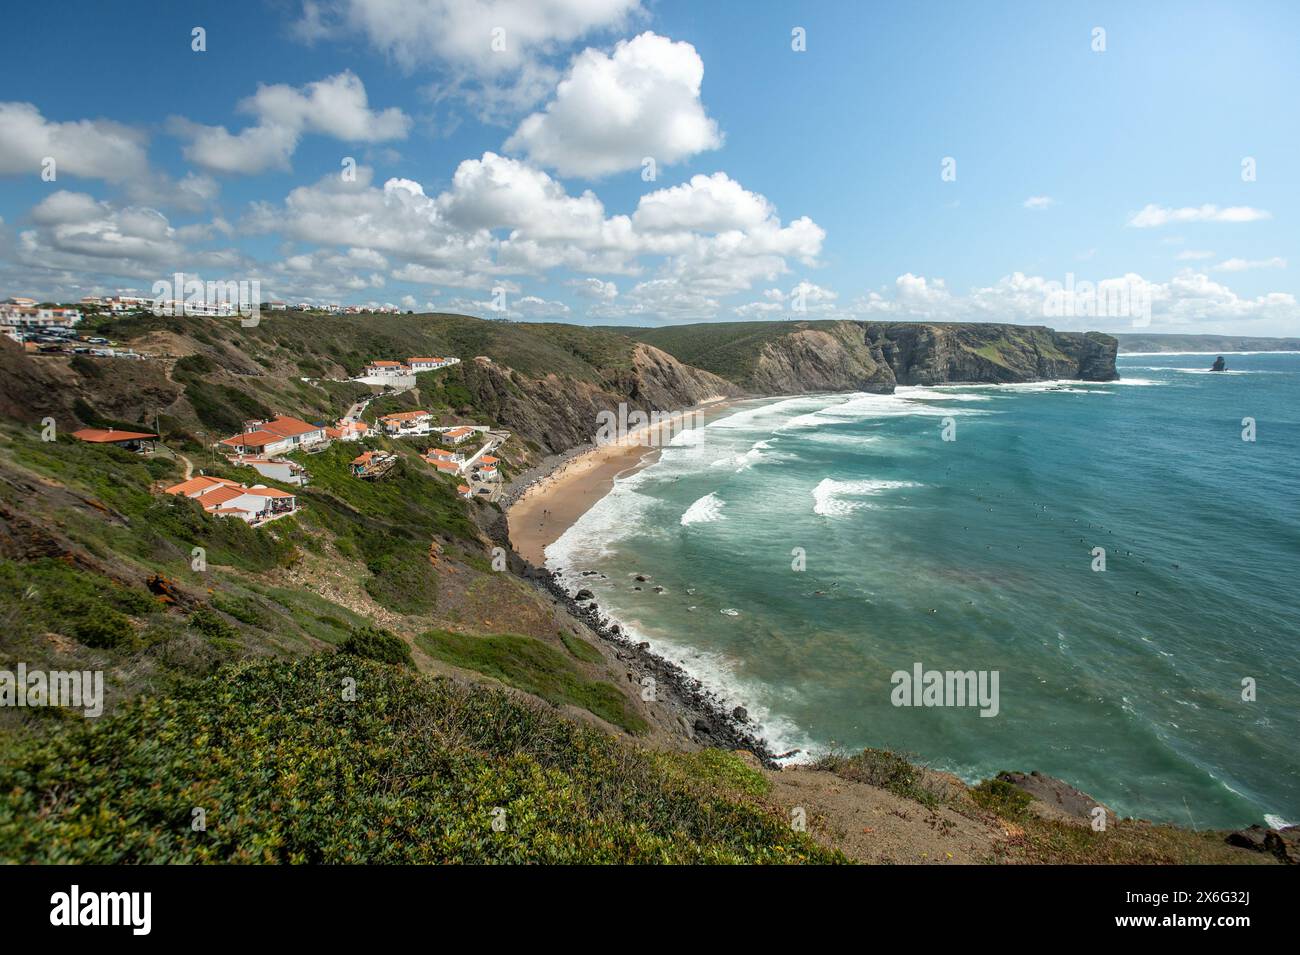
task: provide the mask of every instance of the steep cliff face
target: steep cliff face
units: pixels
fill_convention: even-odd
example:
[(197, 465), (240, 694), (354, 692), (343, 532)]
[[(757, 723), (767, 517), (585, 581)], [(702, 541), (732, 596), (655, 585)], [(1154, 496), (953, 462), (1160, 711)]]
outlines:
[(1049, 379), (1113, 380), (1118, 377), (1115, 367), (1116, 339), (1097, 333), (1062, 333), (1040, 326), (973, 324), (868, 323), (864, 326), (867, 341), (877, 347), (890, 365), (899, 384), (928, 385), (957, 382), (990, 382), (1007, 383)]
[(780, 339), (764, 344), (747, 383), (757, 392), (768, 394), (850, 390), (888, 393), (893, 391), (896, 381), (895, 374), (880, 347), (864, 336), (862, 326), (852, 322), (837, 322), (829, 326), (796, 330)]
[(475, 406), (490, 413), (501, 424), (547, 452), (558, 452), (591, 440), (598, 427), (598, 414), (603, 411), (617, 412), (620, 403), (626, 403), (629, 409), (679, 411), (709, 399), (741, 394), (739, 387), (713, 374), (686, 366), (661, 350), (639, 343), (634, 351), (631, 368), (612, 373), (602, 386), (556, 375), (534, 378), (489, 360), (476, 359), (463, 365), (465, 385), (473, 396)]
[(897, 384), (935, 384), (957, 382), (1019, 382), (1060, 378), (1105, 381), (1118, 377), (1115, 369), (1116, 339), (1097, 333), (1064, 333), (1040, 326), (962, 323), (863, 322), (835, 321), (723, 323), (627, 330), (634, 337), (667, 350), (688, 364), (719, 374), (758, 395), (855, 390), (890, 393)]

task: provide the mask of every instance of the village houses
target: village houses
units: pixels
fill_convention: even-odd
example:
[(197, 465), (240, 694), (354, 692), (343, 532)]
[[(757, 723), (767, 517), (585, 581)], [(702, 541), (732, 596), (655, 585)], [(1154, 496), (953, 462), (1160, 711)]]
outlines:
[(324, 443), (328, 440), (325, 427), (307, 423), (302, 420), (282, 415), (270, 420), (249, 422), (244, 433), (221, 440), (221, 445), (237, 453), (269, 456), (303, 448), (310, 448)]
[(387, 434), (400, 437), (407, 436), (426, 435), (432, 430), (433, 412), (419, 410), (399, 412), (382, 416), (378, 420)]
[(165, 493), (197, 500), (206, 512), (222, 517), (235, 517), (252, 525), (256, 525), (293, 513), (297, 510), (296, 496), (292, 493), (260, 485), (249, 487), (227, 479), (204, 476), (198, 476), (165, 489)]

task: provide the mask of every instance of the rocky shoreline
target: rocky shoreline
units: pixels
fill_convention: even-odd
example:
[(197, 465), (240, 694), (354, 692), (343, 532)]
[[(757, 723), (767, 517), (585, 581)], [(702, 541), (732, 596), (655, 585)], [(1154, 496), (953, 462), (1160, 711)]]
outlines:
[(777, 754), (756, 730), (743, 707), (730, 706), (680, 666), (652, 652), (648, 643), (631, 640), (617, 624), (603, 614), (594, 600), (579, 601), (575, 596), (584, 590), (570, 591), (556, 573), (523, 560), (521, 575), (546, 591), (574, 617), (615, 648), (616, 658), (629, 668), (629, 680), (639, 685), (647, 675), (655, 681), (656, 700), (676, 711), (682, 733), (698, 745), (750, 751), (768, 768), (780, 768), (779, 760), (797, 752)]

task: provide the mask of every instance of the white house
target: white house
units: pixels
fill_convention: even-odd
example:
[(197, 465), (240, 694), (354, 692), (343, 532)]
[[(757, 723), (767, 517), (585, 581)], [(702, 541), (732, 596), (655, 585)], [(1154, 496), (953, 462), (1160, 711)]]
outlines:
[(411, 369), (400, 362), (388, 360), (376, 360), (369, 363), (363, 371), (363, 377), (399, 377), (411, 374)]
[(296, 512), (296, 496), (291, 493), (260, 485), (248, 487), (227, 479), (200, 476), (165, 489), (165, 493), (197, 500), (205, 511), (221, 517), (234, 517), (254, 525)]
[(251, 454), (264, 457), (321, 444), (327, 441), (326, 429), (288, 416), (279, 416), (268, 421), (250, 423), (249, 430), (241, 434), (222, 440), (220, 444), (240, 454)]
[(444, 441), (453, 444), (459, 444), (473, 436), (476, 432), (475, 428), (467, 426), (458, 426), (442, 430), (442, 437)]
[(429, 433), (431, 429), (433, 414), (427, 411), (418, 410), (395, 413), (383, 416), (378, 419), (384, 430), (388, 435), (403, 436), (425, 435)]

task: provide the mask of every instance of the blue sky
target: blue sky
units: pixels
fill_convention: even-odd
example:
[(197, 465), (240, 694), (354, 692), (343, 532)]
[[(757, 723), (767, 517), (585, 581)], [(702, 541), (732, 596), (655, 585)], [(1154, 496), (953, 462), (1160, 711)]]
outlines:
[[(682, 3), (665, 0), (267, 0), (242, 4), (67, 3), (14, 8), (0, 44), (0, 294), (64, 299), (115, 291), (146, 293), (178, 270), (209, 280), (260, 280), (263, 299), (393, 305), (527, 319), (623, 324), (766, 318), (997, 320), (1116, 330), (1299, 334), (1300, 136), (1300, 8), (1288, 3)], [(1105, 312), (1045, 316), (1047, 293), (1073, 276), (1151, 302), (1143, 317)], [(193, 51), (192, 28), (205, 29), (206, 51)], [(794, 28), (804, 30), (806, 50), (791, 49)], [(344, 178), (343, 158), (355, 159), (356, 177)]]

